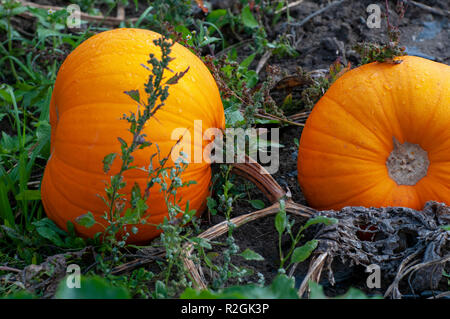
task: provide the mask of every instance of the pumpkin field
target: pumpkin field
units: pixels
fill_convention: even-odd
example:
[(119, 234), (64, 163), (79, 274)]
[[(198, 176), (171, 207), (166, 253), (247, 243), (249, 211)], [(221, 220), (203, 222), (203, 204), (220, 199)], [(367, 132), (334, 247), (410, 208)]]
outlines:
[(34, 1), (0, 0), (0, 299), (450, 299), (450, 81), (449, 2), (433, 0), (276, 0), (92, 0), (40, 0)]

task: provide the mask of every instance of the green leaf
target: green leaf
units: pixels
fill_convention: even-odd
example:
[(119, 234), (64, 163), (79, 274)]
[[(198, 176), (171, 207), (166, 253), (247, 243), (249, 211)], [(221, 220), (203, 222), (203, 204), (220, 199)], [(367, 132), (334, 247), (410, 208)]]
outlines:
[(139, 90), (131, 90), (129, 91), (124, 91), (124, 93), (131, 97), (134, 100), (139, 103), (140, 103), (140, 95)]
[(229, 109), (225, 109), (225, 113), (226, 121), (228, 127), (234, 127), (239, 123), (241, 123), (246, 120), (245, 119), (239, 109), (235, 110), (231, 110), (231, 108), (227, 108)]
[(205, 38), (200, 44), (201, 47), (205, 46), (210, 44), (221, 40), (220, 38), (214, 37), (209, 37), (209, 36)]
[(117, 155), (117, 153), (111, 153), (107, 155), (106, 155), (103, 160), (103, 170), (106, 174), (110, 169), (112, 164)]
[(43, 218), (41, 219), (36, 221), (32, 223), (36, 228), (36, 230), (40, 236), (47, 239), (51, 242), (57, 246), (62, 247), (66, 246), (65, 245), (65, 244), (61, 237), (66, 237), (67, 233), (61, 229), (51, 220), (47, 218)]
[(37, 124), (36, 136), (40, 142), (49, 140), (51, 135), (51, 127), (48, 121), (39, 121)]
[(193, 238), (192, 237), (191, 241), (196, 244), (200, 247), (202, 247), (208, 249), (212, 249), (212, 245), (210, 244), (210, 240), (208, 239), (197, 237)]
[(259, 25), (258, 21), (255, 19), (248, 5), (245, 7), (244, 7), (241, 13), (241, 18), (244, 25), (249, 28), (257, 28)]
[(96, 222), (94, 217), (92, 213), (90, 212), (89, 212), (85, 214), (77, 217), (75, 220), (78, 224), (87, 228), (89, 228), (93, 226)]
[(259, 79), (259, 77), (255, 70), (249, 70), (251, 71), (247, 71), (246, 76), (245, 74), (246, 85), (248, 88), (252, 88), (258, 83)]
[(263, 287), (252, 284), (241, 286), (232, 286), (219, 291), (207, 290), (203, 290), (199, 291), (192, 288), (187, 288), (180, 296), (181, 299), (298, 299), (297, 291), (295, 288), (295, 280), (284, 275), (277, 275), (274, 279), (270, 286)]
[(182, 34), (184, 40), (185, 39), (189, 45), (193, 45), (193, 36), (189, 29), (186, 26), (182, 25), (177, 25), (174, 30)]
[(445, 225), (441, 226), (441, 228), (447, 231), (450, 231), (450, 225)]
[(15, 226), (15, 221), (14, 214), (11, 207), (9, 198), (8, 197), (8, 190), (6, 186), (3, 181), (0, 180), (0, 220), (1, 220), (7, 225), (11, 227)]
[(248, 68), (254, 59), (256, 55), (256, 53), (254, 53), (252, 54), (245, 59), (240, 63), (240, 67), (245, 68), (245, 69)]
[(279, 234), (280, 235), (282, 235), (286, 227), (287, 223), (287, 218), (285, 210), (280, 210), (277, 214), (275, 218), (275, 227)]
[(310, 299), (383, 299), (381, 295), (379, 296), (374, 296), (370, 297), (366, 295), (361, 291), (355, 288), (351, 288), (343, 295), (332, 298), (328, 297), (324, 294), (323, 287), (317, 283), (312, 281), (309, 281)]
[(55, 231), (49, 228), (45, 227), (37, 227), (36, 229), (39, 235), (47, 239), (57, 246), (61, 247), (64, 246), (64, 243), (59, 236)]
[(219, 28), (223, 27), (224, 25), (228, 23), (227, 19), (226, 18), (227, 14), (227, 10), (225, 9), (218, 9), (211, 11), (208, 15), (206, 19), (207, 21), (212, 23), (216, 25)]
[(16, 200), (23, 200), (27, 201), (36, 200), (41, 200), (41, 194), (40, 190), (29, 190), (27, 189), (17, 194), (15, 197)]
[(331, 218), (324, 216), (316, 216), (318, 217), (314, 217), (308, 220), (304, 226), (305, 229), (312, 225), (322, 223), (328, 226), (338, 223), (338, 220), (335, 218)]
[(264, 260), (264, 257), (263, 257), (259, 254), (252, 250), (248, 248), (244, 250), (244, 251), (239, 254), (237, 254), (247, 260), (254, 260), (259, 261)]
[(26, 291), (18, 291), (0, 298), (3, 299), (37, 299), (38, 297)]
[(113, 286), (106, 281), (102, 278), (97, 276), (89, 277), (81, 276), (80, 281), (80, 288), (69, 288), (66, 282), (66, 278), (62, 280), (59, 285), (55, 297), (57, 299), (130, 299), (130, 295), (128, 291), (123, 287)]
[(309, 281), (309, 287), (310, 293), (309, 298), (312, 299), (328, 299), (324, 293), (323, 291), (323, 287), (317, 283), (312, 281)]
[(291, 258), (291, 262), (294, 263), (298, 263), (302, 262), (307, 259), (316, 248), (318, 244), (318, 240), (312, 240), (307, 242), (307, 243), (300, 247), (295, 248), (295, 249), (292, 254)]
[(5, 151), (10, 152), (16, 149), (18, 144), (16, 140), (5, 132), (3, 130), (2, 135), (2, 137), (0, 141), (0, 145)]
[(207, 206), (209, 211), (212, 215), (216, 215), (217, 213), (217, 208), (216, 210), (217, 204), (217, 203), (212, 197), (208, 197), (207, 200)]
[(252, 207), (259, 210), (264, 208), (265, 206), (264, 202), (261, 200), (251, 200), (247, 201), (252, 205)]

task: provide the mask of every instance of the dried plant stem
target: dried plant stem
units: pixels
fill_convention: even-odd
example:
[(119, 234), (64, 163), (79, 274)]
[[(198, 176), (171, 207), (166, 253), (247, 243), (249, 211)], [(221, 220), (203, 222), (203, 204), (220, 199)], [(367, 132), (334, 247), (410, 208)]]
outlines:
[(445, 16), (450, 16), (450, 11), (446, 10), (443, 10), (426, 5), (419, 2), (410, 0), (408, 3), (413, 5), (419, 8), (434, 14)]
[(0, 271), (13, 272), (20, 273), (21, 271), (21, 270), (14, 268), (6, 266), (0, 266)]
[(282, 188), (275, 180), (267, 171), (267, 170), (250, 157), (245, 156), (245, 163), (237, 163), (233, 164), (233, 168), (232, 172), (237, 175), (241, 176), (249, 180), (255, 184), (264, 194), (268, 198), (271, 203), (277, 202), (281, 198), (285, 197), (286, 193)]
[(307, 23), (310, 20), (316, 16), (321, 14), (327, 10), (337, 5), (342, 4), (342, 3), (347, 0), (338, 0), (340, 1), (335, 1), (331, 3), (324, 7), (309, 15), (301, 21), (300, 22), (292, 23), (288, 22), (289, 25), (294, 26), (299, 28), (300, 27)]
[[(83, 20), (95, 22), (99, 22), (103, 24), (115, 26), (126, 20), (125, 13), (123, 6), (118, 6), (118, 13), (117, 17), (106, 17), (102, 15), (94, 16), (81, 12), (80, 15), (81, 20)], [(18, 0), (23, 6), (27, 6), (35, 8), (39, 8), (48, 10), (50, 9), (56, 11), (66, 9), (63, 7), (37, 4), (32, 2), (22, 0)], [(27, 18), (34, 17), (30, 12), (24, 12), (19, 15)], [(131, 18), (127, 20), (134, 23), (139, 18)]]
[(416, 260), (411, 263), (410, 265), (406, 266), (408, 262), (419, 254), (423, 250), (419, 250), (409, 256), (404, 260), (399, 268), (398, 274), (393, 282), (386, 291), (384, 297), (386, 298), (390, 296), (395, 299), (402, 298), (398, 288), (399, 282), (408, 274), (416, 271), (422, 268), (434, 265), (445, 263), (450, 261), (450, 255), (448, 255), (436, 260), (420, 263)]
[[(269, 207), (247, 214), (236, 217), (228, 221), (224, 221), (208, 229), (197, 237), (207, 239), (214, 239), (228, 232), (230, 222), (237, 227), (241, 226), (249, 222), (268, 216), (277, 214), (280, 209), (280, 203), (276, 203)], [(194, 285), (198, 289), (206, 289), (207, 285), (204, 279), (200, 274), (199, 268), (194, 263), (190, 257), (193, 251), (194, 246), (190, 243), (185, 246), (186, 256), (183, 261), (184, 265), (191, 275)], [(310, 208), (293, 202), (289, 200), (285, 203), (286, 212), (306, 218), (309, 218), (313, 216), (315, 211)]]
[(299, 5), (304, 2), (302, 1), (304, 0), (297, 0), (299, 1), (292, 2), (280, 9), (275, 11), (275, 15), (276, 14), (282, 13)]
[(325, 263), (327, 256), (328, 258), (328, 254), (329, 253), (325, 252), (313, 258), (307, 274), (304, 279), (298, 291), (299, 298), (300, 297), (302, 297), (306, 291), (308, 287), (308, 282), (311, 280), (315, 282), (319, 282), (322, 270)]

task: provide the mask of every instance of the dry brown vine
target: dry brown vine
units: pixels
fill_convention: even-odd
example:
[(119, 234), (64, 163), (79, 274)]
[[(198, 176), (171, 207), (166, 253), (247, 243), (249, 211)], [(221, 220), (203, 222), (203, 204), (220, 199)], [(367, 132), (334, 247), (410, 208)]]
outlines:
[[(318, 211), (296, 203), (286, 196), (286, 192), (282, 188), (266, 170), (248, 156), (245, 163), (233, 164), (233, 172), (253, 182), (265, 194), (272, 204), (270, 207), (236, 217), (230, 220), (236, 227), (263, 217), (276, 214), (280, 208), (279, 200), (285, 198), (286, 212), (308, 219), (320, 215), (338, 219), (339, 223), (329, 226), (323, 225), (313, 230), (312, 236), (320, 242), (311, 259), (310, 267), (298, 291), (300, 297), (308, 295), (308, 280), (319, 282), (324, 268), (328, 269), (328, 279), (331, 284), (335, 284), (332, 262), (336, 259), (349, 266), (358, 265), (367, 266), (373, 264), (380, 266), (384, 282), (390, 282), (383, 296), (387, 298), (401, 298), (400, 282), (408, 276), (409, 289), (419, 291), (436, 289), (443, 276), (443, 271), (450, 260), (450, 248), (449, 233), (442, 226), (450, 224), (450, 207), (431, 201), (427, 203), (422, 211), (401, 207), (376, 208), (354, 207), (346, 207), (339, 211)], [(192, 244), (186, 244), (186, 256), (183, 261), (197, 289), (205, 289), (209, 286), (202, 273), (201, 265), (195, 264), (192, 257), (194, 248)], [(197, 237), (206, 239), (214, 239), (227, 232), (229, 223), (225, 221), (211, 227)], [(361, 240), (360, 232), (373, 233), (373, 240)], [(371, 226), (376, 226), (375, 230), (366, 230)], [(446, 297), (445, 293), (441, 293), (439, 297)], [(295, 271), (295, 265), (290, 274)]]

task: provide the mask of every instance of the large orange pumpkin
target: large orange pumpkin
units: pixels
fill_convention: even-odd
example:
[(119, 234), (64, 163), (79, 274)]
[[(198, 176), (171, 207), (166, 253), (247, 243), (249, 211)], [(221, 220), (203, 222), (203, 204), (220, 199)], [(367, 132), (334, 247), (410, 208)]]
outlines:
[(450, 204), (450, 66), (417, 57), (403, 56), (400, 64), (380, 63), (372, 63), (357, 68), (346, 73), (335, 82), (315, 106), (307, 121), (302, 133), (299, 147), (298, 166), (298, 177), (301, 188), (309, 204), (316, 209), (340, 209), (346, 206), (371, 206), (376, 207), (399, 206), (421, 209), (427, 200), (433, 200)]
[[(121, 137), (130, 144), (132, 139), (128, 122), (119, 118), (137, 110), (137, 103), (123, 92), (138, 89), (142, 100), (147, 100), (143, 85), (148, 82), (149, 71), (140, 64), (146, 65), (151, 52), (160, 57), (160, 49), (152, 42), (161, 35), (147, 30), (133, 29), (116, 29), (95, 35), (84, 42), (67, 57), (58, 73), (50, 105), (51, 143), (51, 154), (45, 170), (41, 189), (43, 205), (49, 218), (65, 229), (68, 220), (74, 222), (79, 233), (87, 238), (104, 229), (97, 225), (91, 228), (79, 227), (75, 222), (76, 217), (91, 211), (98, 222), (105, 221), (101, 218), (108, 207), (97, 194), (105, 196), (105, 182), (110, 182), (110, 175), (117, 173), (122, 161), (117, 157), (108, 175), (104, 174), (102, 161), (105, 155), (114, 152), (120, 154), (120, 145), (117, 138)], [(196, 134), (201, 137), (207, 128), (224, 128), (225, 122), (223, 108), (217, 86), (211, 74), (201, 60), (180, 44), (175, 44), (170, 55), (174, 59), (168, 66), (173, 72), (181, 72), (191, 67), (176, 85), (169, 86), (169, 96), (164, 105), (147, 124), (143, 132), (148, 139), (159, 146), (163, 158), (177, 141), (171, 138), (172, 131), (177, 128), (186, 128), (191, 135), (191, 143), (203, 148), (211, 142), (203, 139), (194, 141), (194, 120), (202, 120), (202, 126), (195, 125)], [(181, 207), (185, 206), (188, 199), (191, 208), (200, 213), (205, 207), (205, 200), (209, 193), (211, 173), (209, 164), (205, 161), (198, 163), (190, 163), (181, 176), (183, 181), (196, 181), (194, 185), (180, 189), (176, 198), (182, 198)], [(157, 186), (151, 189), (147, 223), (160, 224), (168, 213), (164, 199)], [(136, 181), (145, 190), (147, 173), (135, 169), (125, 172), (124, 176), (127, 186), (121, 191), (128, 195)], [(140, 224), (138, 234), (129, 236), (129, 242), (141, 242), (157, 236), (160, 232), (153, 226)], [(157, 151), (154, 146), (133, 152), (134, 164), (138, 167), (148, 167), (150, 157)], [(175, 74), (165, 71), (166, 80)], [(168, 161), (167, 166), (173, 165), (173, 161)], [(154, 166), (158, 165), (155, 157)]]

